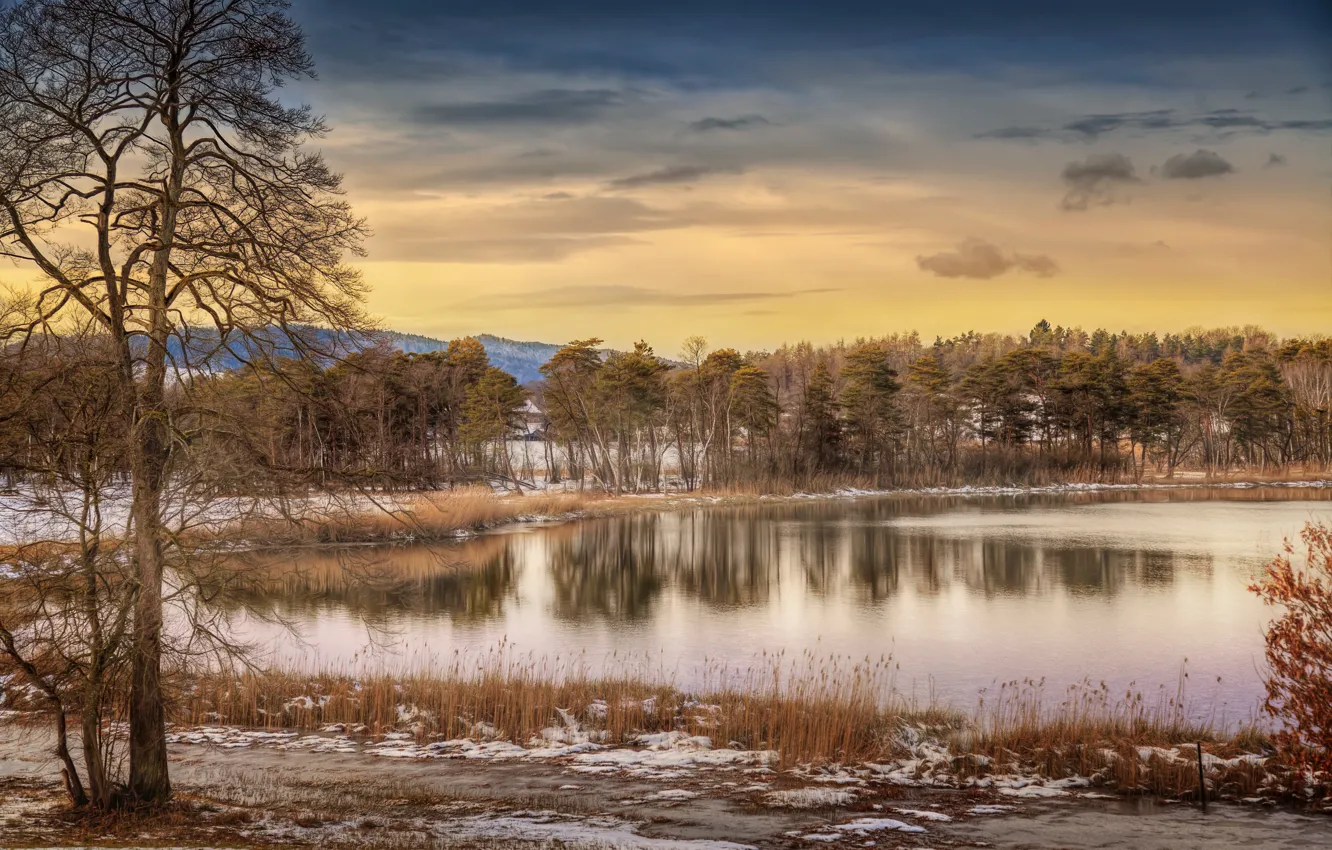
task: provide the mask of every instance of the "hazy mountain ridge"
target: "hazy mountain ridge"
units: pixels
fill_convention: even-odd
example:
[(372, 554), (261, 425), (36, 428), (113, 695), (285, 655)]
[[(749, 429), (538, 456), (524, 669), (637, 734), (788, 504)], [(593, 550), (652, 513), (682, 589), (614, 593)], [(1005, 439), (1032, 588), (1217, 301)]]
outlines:
[[(542, 379), (539, 368), (547, 363), (562, 346), (558, 344), (530, 341), (519, 341), (488, 334), (481, 334), (474, 336), (485, 348), (491, 364), (511, 374), (522, 384)], [(425, 353), (444, 350), (448, 345), (447, 341), (421, 335), (387, 330), (380, 335), (389, 346), (408, 353)]]
[[(186, 335), (173, 337), (168, 352), (174, 362), (190, 362), (192, 368), (226, 371), (240, 367), (247, 359), (267, 357), (295, 357), (296, 349), (288, 337), (275, 329), (249, 337), (233, 333), (225, 346), (219, 345), (217, 332), (210, 328), (190, 328)], [(344, 354), (378, 343), (412, 355), (446, 350), (448, 341), (423, 335), (394, 331), (383, 331), (371, 338), (354, 337), (344, 332), (305, 327), (296, 330), (310, 348), (323, 354)], [(491, 363), (512, 375), (522, 384), (542, 379), (539, 369), (563, 346), (552, 343), (513, 340), (489, 334), (475, 336), (485, 348)]]

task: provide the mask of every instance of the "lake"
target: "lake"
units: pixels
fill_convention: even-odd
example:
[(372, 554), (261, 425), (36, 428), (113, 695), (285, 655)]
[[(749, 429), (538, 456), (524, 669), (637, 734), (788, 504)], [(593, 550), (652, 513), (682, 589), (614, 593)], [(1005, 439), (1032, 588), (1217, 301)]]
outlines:
[(520, 527), (447, 546), (368, 547), (270, 555), (281, 571), (252, 604), (295, 625), (299, 639), (274, 624), (247, 618), (242, 628), (280, 664), (353, 670), (384, 666), (410, 668), (463, 653), (483, 653), (506, 641), (520, 652), (583, 658), (589, 668), (617, 667), (671, 675), (682, 685), (696, 684), (709, 663), (746, 667), (765, 652), (893, 656), (900, 692), (970, 706), (981, 690), (1009, 680), (1042, 679), (1054, 693), (1083, 680), (1174, 696), (1181, 672), (1187, 670), (1191, 710), (1227, 721), (1250, 717), (1261, 698), (1262, 628), (1269, 615), (1245, 585), (1310, 520), (1332, 521), (1332, 490), (1273, 487), (970, 496), (890, 496), (853, 499), (786, 500), (631, 515), (550, 526)]

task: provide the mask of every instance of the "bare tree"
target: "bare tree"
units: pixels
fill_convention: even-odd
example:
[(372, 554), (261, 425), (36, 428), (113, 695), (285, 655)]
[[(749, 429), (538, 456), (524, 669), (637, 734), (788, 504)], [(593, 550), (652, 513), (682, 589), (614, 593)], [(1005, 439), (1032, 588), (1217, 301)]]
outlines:
[[(48, 335), (0, 354), (0, 417), (9, 432), (24, 435), (22, 456), (10, 459), (21, 464), (25, 498), (6, 500), (2, 515), (15, 540), (6, 542), (7, 574), (0, 578), (0, 668), (10, 668), (46, 703), (56, 718), (56, 750), (72, 803), (107, 808), (117, 801), (113, 764), (117, 750), (114, 736), (103, 736), (103, 722), (119, 703), (127, 666), (128, 631), (134, 602), (132, 577), (114, 506), (126, 445), (123, 419), (115, 415), (123, 389), (103, 346), (107, 339), (74, 332), (58, 337)], [(87, 784), (80, 778), (67, 737), (67, 714), (80, 715), (79, 734)]]
[(265, 356), (278, 344), (294, 355), (311, 353), (309, 324), (362, 331), (361, 280), (342, 258), (359, 251), (366, 229), (340, 196), (340, 177), (303, 144), (326, 133), (325, 124), (306, 107), (286, 107), (275, 94), (285, 80), (312, 75), (312, 61), (283, 0), (26, 0), (0, 14), (0, 251), (40, 273), (31, 317), (0, 330), (9, 343), (35, 332), (59, 332), (63, 322), (89, 318), (105, 335), (123, 393), (115, 414), (127, 424), (131, 492), (128, 524), (135, 563), (130, 712), (130, 793), (141, 802), (163, 801), (170, 795), (161, 678), (164, 563), (175, 538), (164, 525), (164, 498), (179, 438), (167, 402), (168, 388), (223, 348), (242, 358)]

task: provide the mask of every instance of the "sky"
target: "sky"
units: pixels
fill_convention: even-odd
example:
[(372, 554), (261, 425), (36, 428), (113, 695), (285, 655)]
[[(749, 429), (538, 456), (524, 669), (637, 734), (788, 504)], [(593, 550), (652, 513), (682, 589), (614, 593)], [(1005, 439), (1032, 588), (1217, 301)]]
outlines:
[(1037, 321), (1134, 331), (1258, 323), (1285, 335), (1332, 332), (1332, 16), (1313, 2), (1123, 1), (1095, 5), (1043, 0), (948, 0), (925, 4), (824, 0), (818, 3), (677, 0), (671, 3), (384, 0), (294, 0), (293, 13), (306, 30), (320, 78), (291, 88), (334, 127), (320, 143), (373, 232), (362, 267), (372, 290), (368, 306), (389, 328), (447, 338), (476, 332), (555, 342), (594, 336), (621, 347), (643, 338), (670, 355), (689, 334), (743, 350), (918, 330), (926, 339), (969, 331), (1025, 332)]

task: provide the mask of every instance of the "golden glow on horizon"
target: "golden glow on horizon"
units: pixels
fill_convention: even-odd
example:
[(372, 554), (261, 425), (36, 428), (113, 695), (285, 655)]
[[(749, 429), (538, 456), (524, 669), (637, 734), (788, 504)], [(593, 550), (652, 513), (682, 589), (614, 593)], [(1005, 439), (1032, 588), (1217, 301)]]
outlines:
[[(822, 342), (914, 329), (927, 339), (971, 330), (1022, 333), (1041, 317), (1058, 324), (1167, 332), (1194, 326), (1263, 325), (1284, 336), (1332, 331), (1332, 214), (1324, 193), (1237, 179), (1195, 195), (1143, 188), (1132, 202), (1072, 214), (1058, 210), (1047, 187), (998, 180), (971, 184), (962, 203), (962, 179), (942, 177), (874, 184), (812, 175), (746, 175), (689, 190), (673, 187), (638, 194), (636, 200), (669, 221), (616, 233), (618, 241), (535, 262), (410, 262), (373, 260), (361, 264), (372, 289), (369, 307), (394, 329), (441, 337), (483, 333), (555, 343), (594, 335), (620, 347), (642, 337), (669, 355), (687, 335), (702, 334), (714, 344), (758, 349), (805, 339)], [(400, 227), (407, 219), (430, 224), (411, 232), (487, 241), (562, 238), (560, 203), (568, 204), (575, 239), (579, 228), (615, 233), (614, 215), (626, 199), (604, 195), (543, 202), (527, 196), (497, 193), (452, 200), (375, 205), (366, 212)], [(980, 237), (1010, 251), (1053, 256), (1062, 272), (1047, 279), (1015, 271), (989, 279), (941, 278), (918, 269), (916, 256), (954, 249), (960, 235)]]

